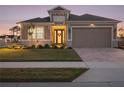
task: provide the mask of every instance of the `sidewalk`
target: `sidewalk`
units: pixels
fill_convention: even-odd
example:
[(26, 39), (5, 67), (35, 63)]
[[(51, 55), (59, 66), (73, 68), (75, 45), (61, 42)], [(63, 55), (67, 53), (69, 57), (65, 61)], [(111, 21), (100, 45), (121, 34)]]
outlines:
[(0, 87), (124, 87), (124, 82), (57, 82), (59, 83), (55, 82), (51, 83), (49, 81), (48, 83), (42, 82), (33, 82), (27, 83), (28, 82), (24, 83), (0, 83)]
[(124, 63), (122, 62), (112, 62), (114, 63), (110, 62), (86, 62), (87, 65), (90, 69), (85, 73), (74, 80), (73, 82), (77, 83), (81, 83), (85, 82), (90, 83), (98, 83), (98, 85), (100, 81), (101, 82), (108, 85), (108, 86), (119, 87), (117, 86), (124, 87)]
[(46, 87), (44, 86), (49, 87), (124, 87), (124, 63), (122, 62), (0, 62), (0, 68), (90, 68), (89, 70), (77, 78), (72, 82), (60, 82), (56, 83), (56, 82), (51, 83), (41, 82), (36, 82), (16, 83), (0, 83), (1, 88), (2, 87), (7, 86), (14, 86), (21, 87), (26, 86), (39, 87), (37, 86)]
[(83, 62), (0, 62), (0, 68), (87, 68), (86, 64)]

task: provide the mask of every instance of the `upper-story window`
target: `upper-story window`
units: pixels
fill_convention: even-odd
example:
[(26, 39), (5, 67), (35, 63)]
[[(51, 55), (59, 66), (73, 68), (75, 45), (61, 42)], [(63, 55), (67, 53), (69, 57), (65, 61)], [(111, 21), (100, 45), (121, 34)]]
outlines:
[(60, 16), (54, 15), (53, 17), (53, 21), (56, 22), (64, 22), (65, 20), (65, 16)]

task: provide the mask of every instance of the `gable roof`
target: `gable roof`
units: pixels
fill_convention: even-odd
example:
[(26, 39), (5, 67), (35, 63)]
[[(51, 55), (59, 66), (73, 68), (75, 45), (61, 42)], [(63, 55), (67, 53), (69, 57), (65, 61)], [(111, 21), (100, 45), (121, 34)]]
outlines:
[(56, 10), (54, 11), (59, 10), (71, 11), (61, 6), (57, 6), (53, 8), (49, 10), (48, 9), (48, 13), (49, 11), (53, 11)]
[(121, 22), (118, 20), (112, 19), (99, 16), (89, 14), (85, 14), (80, 16), (72, 14), (70, 14), (69, 19), (69, 21), (110, 21)]

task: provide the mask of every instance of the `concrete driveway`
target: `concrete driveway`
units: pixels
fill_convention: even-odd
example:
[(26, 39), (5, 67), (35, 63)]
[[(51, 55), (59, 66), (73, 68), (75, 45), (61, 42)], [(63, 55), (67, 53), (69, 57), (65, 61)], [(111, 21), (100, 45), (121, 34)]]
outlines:
[(124, 50), (112, 48), (75, 48), (76, 51), (85, 62), (124, 62)]
[(90, 68), (87, 72), (83, 74), (73, 81), (74, 82), (87, 82), (98, 83), (102, 82), (106, 84), (108, 84), (108, 86), (113, 86), (117, 87), (117, 86), (121, 87), (122, 85), (124, 88), (124, 50), (112, 48), (91, 48), (93, 49), (89, 48), (76, 48), (75, 50), (84, 61), (84, 62), (87, 66), (88, 67)]

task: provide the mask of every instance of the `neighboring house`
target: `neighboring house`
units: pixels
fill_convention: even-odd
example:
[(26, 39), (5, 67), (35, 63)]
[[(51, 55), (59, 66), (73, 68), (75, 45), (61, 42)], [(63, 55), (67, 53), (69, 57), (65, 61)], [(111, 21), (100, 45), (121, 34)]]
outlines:
[(7, 44), (8, 43), (12, 42), (12, 38), (15, 36), (12, 35), (0, 35), (0, 46), (6, 46)]
[(48, 11), (49, 16), (48, 17), (40, 18), (40, 17), (27, 20), (19, 22), (18, 23), (21, 27), (21, 39), (22, 39), (24, 44), (29, 45), (34, 45), (43, 44), (41, 45), (47, 44), (61, 46), (64, 44), (64, 45), (77, 48), (103, 48), (116, 47), (117, 45), (117, 23), (121, 22), (120, 21), (108, 18), (97, 16), (89, 14), (85, 14), (80, 16), (73, 14), (71, 14), (71, 11), (64, 8), (60, 6), (58, 6)]

